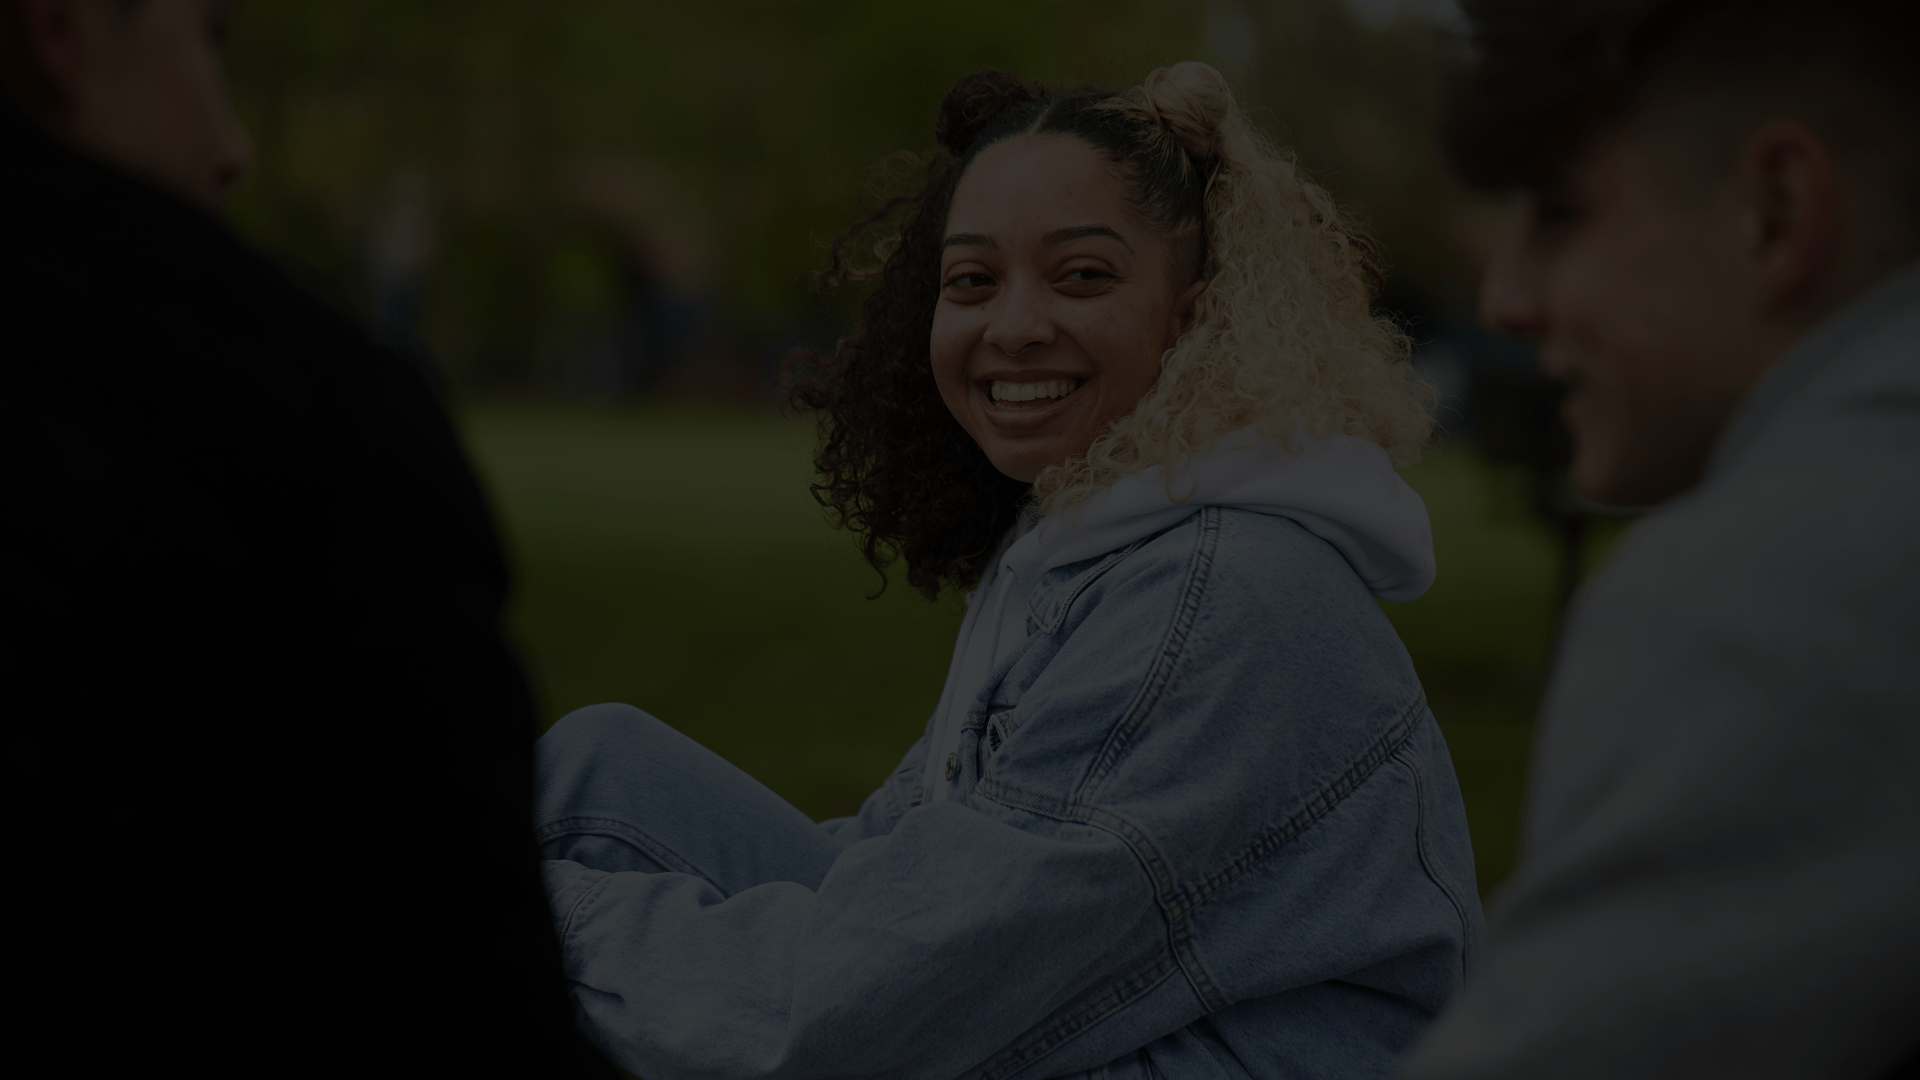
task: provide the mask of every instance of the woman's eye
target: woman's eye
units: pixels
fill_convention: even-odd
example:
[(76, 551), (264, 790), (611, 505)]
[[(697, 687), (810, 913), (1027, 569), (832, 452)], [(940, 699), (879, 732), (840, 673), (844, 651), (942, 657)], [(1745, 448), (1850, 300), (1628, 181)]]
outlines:
[(992, 283), (992, 279), (984, 273), (962, 273), (950, 277), (943, 283), (943, 287), (951, 289), (973, 289), (989, 287)]
[(1075, 282), (1095, 282), (1108, 280), (1114, 277), (1113, 273), (1094, 267), (1075, 267), (1063, 273), (1063, 280)]

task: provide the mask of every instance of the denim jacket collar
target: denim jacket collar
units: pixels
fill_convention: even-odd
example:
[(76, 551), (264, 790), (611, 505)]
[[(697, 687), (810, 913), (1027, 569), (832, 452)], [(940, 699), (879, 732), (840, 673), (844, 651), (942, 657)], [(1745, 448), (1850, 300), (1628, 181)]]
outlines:
[(1142, 536), (1131, 544), (1093, 559), (1051, 568), (1043, 572), (1029, 596), (1028, 603), (1034, 623), (1034, 632), (1052, 635), (1058, 631), (1074, 599), (1101, 576), (1150, 540), (1153, 536)]

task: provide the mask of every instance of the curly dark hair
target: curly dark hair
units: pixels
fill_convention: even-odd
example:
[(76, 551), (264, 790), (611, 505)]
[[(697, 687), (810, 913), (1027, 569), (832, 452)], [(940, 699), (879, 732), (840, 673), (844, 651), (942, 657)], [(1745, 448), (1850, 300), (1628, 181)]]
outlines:
[[(920, 190), (888, 200), (834, 241), (830, 265), (816, 281), (824, 289), (878, 276), (877, 286), (862, 302), (857, 328), (825, 355), (801, 351), (788, 358), (789, 405), (816, 413), (822, 439), (814, 463), (823, 480), (811, 489), (839, 526), (861, 533), (863, 554), (886, 584), (886, 568), (903, 556), (909, 583), (932, 600), (944, 587), (971, 588), (978, 582), (998, 541), (1021, 512), (1031, 486), (1000, 473), (944, 404), (931, 371), (930, 346), (945, 225), (958, 180), (980, 152), (1018, 133), (1060, 133), (1082, 138), (1122, 171), (1137, 213), (1171, 236), (1186, 281), (1199, 277), (1207, 260), (1202, 200), (1217, 159), (1185, 150), (1135, 113), (1107, 107), (1121, 95), (1089, 87), (1057, 95), (994, 69), (962, 78), (941, 101), (933, 133), (942, 149), (928, 161)], [(878, 275), (863, 273), (848, 260), (849, 249), (904, 215), (898, 230), (875, 248), (886, 253)]]

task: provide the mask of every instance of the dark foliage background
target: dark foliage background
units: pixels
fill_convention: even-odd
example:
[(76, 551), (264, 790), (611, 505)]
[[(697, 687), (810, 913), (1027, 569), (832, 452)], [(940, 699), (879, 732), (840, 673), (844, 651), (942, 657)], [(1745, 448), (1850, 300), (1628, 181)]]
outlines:
[(827, 337), (852, 307), (809, 290), (827, 240), (872, 204), (874, 178), (912, 172), (889, 155), (931, 150), (933, 112), (942, 93), (964, 73), (992, 65), (1054, 85), (1132, 85), (1154, 66), (1200, 57), (1228, 73), (1254, 117), (1378, 232), (1392, 258), (1390, 303), (1426, 311), (1465, 301), (1475, 217), (1441, 170), (1431, 139), (1435, 78), (1451, 50), (1440, 25), (1369, 4), (1370, 19), (1340, 0), (1186, 3), (1175, 0), (988, 0), (958, 7), (871, 0), (730, 0), (698, 5), (609, 0), (264, 0), (239, 7), (229, 50), (235, 92), (258, 143), (258, 167), (236, 201), (238, 223), (261, 242), (309, 270), (321, 288), (436, 364), (461, 388), (539, 387), (622, 394), (656, 391), (768, 396), (774, 357), (785, 345)]

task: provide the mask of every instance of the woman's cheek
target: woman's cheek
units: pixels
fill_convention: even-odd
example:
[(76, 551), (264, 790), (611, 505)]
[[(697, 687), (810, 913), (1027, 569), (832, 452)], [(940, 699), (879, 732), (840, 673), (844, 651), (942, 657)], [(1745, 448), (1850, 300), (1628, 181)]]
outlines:
[(964, 426), (968, 418), (966, 414), (965, 352), (956, 347), (950, 336), (942, 337), (942, 321), (937, 316), (930, 344), (930, 365), (939, 393), (950, 411)]
[(929, 353), (931, 370), (944, 395), (949, 382), (954, 376), (954, 359), (956, 351), (953, 347), (950, 323), (936, 311), (929, 343)]

